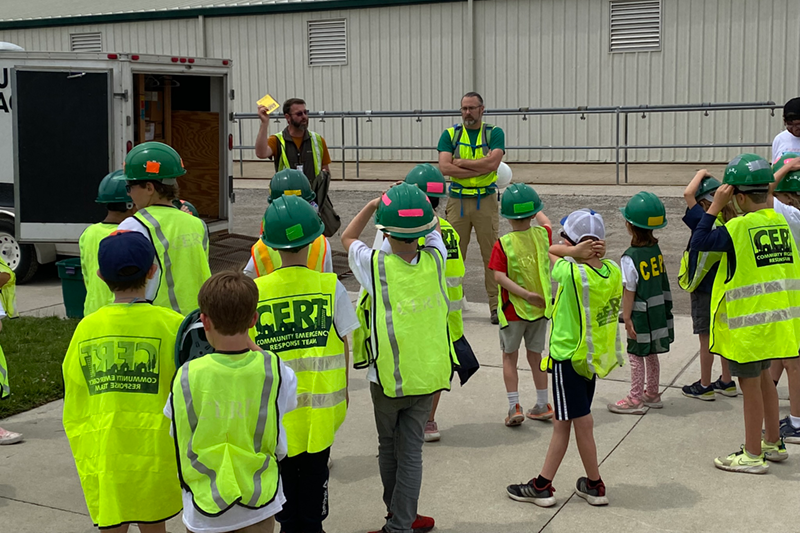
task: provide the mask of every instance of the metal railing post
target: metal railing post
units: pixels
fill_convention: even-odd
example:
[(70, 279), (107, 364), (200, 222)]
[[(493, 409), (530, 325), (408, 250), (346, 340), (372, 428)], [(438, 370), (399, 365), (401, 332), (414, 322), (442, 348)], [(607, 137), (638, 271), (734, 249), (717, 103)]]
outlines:
[(355, 124), (355, 143), (356, 149), (355, 147), (356, 161), (356, 177), (360, 179), (360, 150), (359, 145), (360, 147), (359, 132), (359, 118), (354, 116)]
[(345, 129), (346, 131), (345, 124), (345, 115), (343, 112), (341, 115), (341, 120), (342, 132), (341, 130), (342, 138), (342, 143), (341, 147), (342, 153), (342, 181), (346, 180), (346, 158), (345, 156), (346, 152)]
[(615, 152), (615, 162), (616, 180), (616, 184), (619, 185), (620, 183), (620, 111), (618, 107), (615, 112), (616, 122), (616, 133), (615, 137), (616, 141)]
[(628, 114), (629, 113), (625, 112), (624, 119), (624, 174), (624, 183), (627, 184), (628, 182)]
[(240, 161), (240, 178), (243, 178), (243, 150), (244, 152), (243, 143), (243, 136), (242, 121), (238, 119), (239, 139), (240, 147), (239, 151)]

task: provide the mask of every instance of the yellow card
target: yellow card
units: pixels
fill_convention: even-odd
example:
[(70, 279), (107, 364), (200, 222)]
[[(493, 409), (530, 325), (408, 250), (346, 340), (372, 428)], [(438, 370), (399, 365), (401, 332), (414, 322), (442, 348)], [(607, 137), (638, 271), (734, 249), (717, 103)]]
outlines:
[(267, 108), (267, 114), (271, 113), (281, 106), (268, 94), (267, 94), (256, 102), (258, 106), (263, 106)]

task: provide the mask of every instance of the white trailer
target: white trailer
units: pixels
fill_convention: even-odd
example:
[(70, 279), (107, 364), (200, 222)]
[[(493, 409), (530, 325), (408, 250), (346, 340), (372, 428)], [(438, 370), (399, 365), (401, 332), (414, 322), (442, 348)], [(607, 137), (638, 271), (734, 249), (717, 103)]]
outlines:
[(17, 274), (20, 283), (30, 279), (40, 264), (54, 261), (57, 255), (78, 255), (78, 239), (86, 227), (105, 218), (105, 207), (94, 202), (100, 180), (109, 172), (122, 168), (126, 153), (137, 144), (154, 139), (172, 145), (181, 155), (188, 174), (179, 179), (181, 198), (195, 205), (212, 234), (232, 231), (233, 184), (232, 179), (232, 130), (230, 60), (137, 54), (0, 51), (0, 229), (0, 253)]

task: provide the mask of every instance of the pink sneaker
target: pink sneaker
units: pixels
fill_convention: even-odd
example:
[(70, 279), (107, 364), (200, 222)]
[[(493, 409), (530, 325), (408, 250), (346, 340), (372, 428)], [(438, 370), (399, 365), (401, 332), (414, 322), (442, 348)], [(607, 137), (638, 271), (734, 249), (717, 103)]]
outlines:
[(636, 402), (628, 396), (617, 402), (607, 405), (608, 410), (613, 413), (622, 414), (631, 414), (640, 415), (645, 413), (645, 405), (641, 402)]
[(434, 421), (428, 421), (425, 426), (424, 439), (425, 442), (432, 442), (439, 441), (441, 436), (439, 432), (437, 423)]
[(18, 443), (23, 440), (23, 435), (21, 434), (8, 431), (0, 427), (0, 445), (6, 445)]

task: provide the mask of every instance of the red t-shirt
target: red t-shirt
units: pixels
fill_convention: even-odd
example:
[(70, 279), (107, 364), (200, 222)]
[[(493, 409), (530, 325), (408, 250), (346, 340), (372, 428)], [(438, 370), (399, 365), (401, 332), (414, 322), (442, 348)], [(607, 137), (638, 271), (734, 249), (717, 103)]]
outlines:
[[(502, 247), (500, 238), (494, 244), (488, 267), (491, 270), (508, 274), (507, 257)], [(507, 321), (519, 321), (520, 319), (516, 313), (512, 302), (509, 301), (509, 295), (507, 290), (500, 286), (500, 307), (503, 311)], [(549, 243), (552, 245), (552, 232), (551, 228), (544, 226), (547, 231)]]

